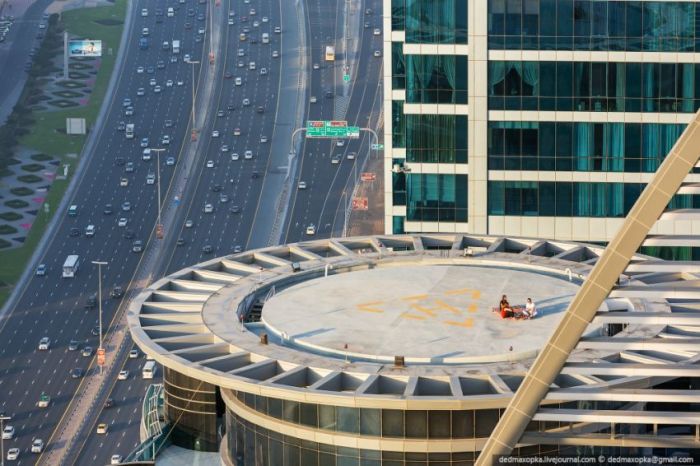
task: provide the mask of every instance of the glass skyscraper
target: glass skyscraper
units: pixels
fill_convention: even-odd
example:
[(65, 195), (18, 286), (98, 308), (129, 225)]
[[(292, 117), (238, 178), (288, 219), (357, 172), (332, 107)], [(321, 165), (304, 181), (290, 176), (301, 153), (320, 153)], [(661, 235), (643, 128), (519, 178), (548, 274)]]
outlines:
[[(700, 106), (700, 2), (565, 0), (384, 0), (385, 98), (386, 232), (467, 232), (475, 234), (510, 235), (593, 241), (609, 240), (665, 156)], [(700, 207), (700, 197), (680, 194), (672, 201), (672, 208)], [(656, 231), (676, 231), (683, 227), (677, 220), (660, 220)]]

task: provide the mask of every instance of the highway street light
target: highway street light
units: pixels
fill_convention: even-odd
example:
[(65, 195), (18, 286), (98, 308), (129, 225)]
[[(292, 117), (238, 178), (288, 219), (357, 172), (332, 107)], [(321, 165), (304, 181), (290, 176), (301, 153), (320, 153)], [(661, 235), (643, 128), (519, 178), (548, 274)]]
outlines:
[[(0, 438), (0, 466), (4, 466), (5, 455), (4, 452), (4, 440), (1, 435)], [(8, 420), (12, 420), (10, 416), (0, 415), (0, 432), (4, 432), (4, 421)]]
[(167, 149), (161, 148), (151, 148), (150, 150), (156, 153), (157, 159), (157, 175), (156, 173), (157, 181), (157, 201), (158, 205), (157, 214), (157, 218), (156, 235), (157, 239), (163, 239), (163, 226), (161, 220), (161, 188), (160, 165), (160, 153)]
[(195, 65), (199, 64), (199, 61), (194, 61), (190, 60), (186, 62), (192, 65), (191, 79), (192, 81), (192, 131), (191, 140), (196, 142), (197, 138), (196, 120), (195, 109), (195, 92), (194, 75), (194, 71)]
[(107, 265), (107, 262), (97, 261), (92, 261), (92, 264), (98, 265), (98, 302), (99, 322), (99, 326), (98, 355), (98, 365), (100, 368), (100, 374), (104, 373), (103, 372), (103, 364), (99, 364), (100, 354), (104, 354), (103, 341), (102, 313), (102, 278), (101, 269), (102, 265)]

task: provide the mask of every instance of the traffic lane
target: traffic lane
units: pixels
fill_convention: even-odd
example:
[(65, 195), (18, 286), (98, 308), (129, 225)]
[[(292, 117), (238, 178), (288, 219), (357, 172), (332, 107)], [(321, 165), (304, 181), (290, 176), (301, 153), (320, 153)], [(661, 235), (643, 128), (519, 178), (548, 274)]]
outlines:
[(125, 457), (135, 449), (140, 443), (140, 428), (142, 405), (144, 395), (150, 383), (159, 383), (160, 379), (142, 379), (141, 371), (146, 359), (140, 351), (138, 358), (127, 358), (121, 369), (129, 372), (128, 380), (115, 380), (110, 389), (108, 397), (112, 399), (113, 405), (109, 408), (102, 409), (95, 424), (104, 423), (108, 425), (107, 435), (96, 434), (96, 425), (91, 425), (87, 433), (87, 440), (79, 453), (75, 458), (75, 464), (108, 464), (113, 453)]
[[(292, 216), (288, 227), (287, 241), (304, 239), (308, 224), (315, 224), (318, 235), (331, 234), (326, 229), (331, 227), (338, 203), (346, 203), (351, 190), (347, 182), (357, 160), (351, 161), (347, 160), (347, 153), (351, 152), (362, 153), (352, 139), (339, 150), (331, 145), (328, 152), (312, 152), (303, 156), (299, 179), (306, 181), (308, 186), (306, 191), (297, 190), (294, 195)], [(358, 69), (368, 70), (368, 72), (358, 73), (351, 92), (350, 103), (346, 117), (350, 124), (364, 127), (367, 122), (365, 118), (366, 112), (360, 108), (369, 88), (372, 92), (372, 100), (378, 87), (380, 76), (381, 58), (373, 57), (373, 49), (377, 46), (376, 41), (382, 41), (366, 29), (361, 29), (362, 39)], [(330, 164), (330, 155), (334, 151), (342, 157), (338, 165)], [(331, 219), (327, 219), (327, 209), (330, 205)], [(323, 201), (319, 202), (319, 193), (324, 193)], [(307, 180), (312, 179), (312, 186)]]
[[(277, 40), (271, 40), (272, 44), (234, 44), (230, 49), (232, 53), (227, 58), (227, 70), (231, 70), (230, 62), (243, 61), (247, 64), (254, 60), (257, 68), (253, 71), (235, 67), (232, 78), (224, 81), (224, 95), (220, 101), (236, 106), (236, 110), (230, 113), (222, 120), (218, 118), (214, 126), (222, 135), (218, 138), (210, 138), (207, 159), (214, 161), (217, 165), (214, 169), (202, 167), (196, 192), (188, 206), (187, 218), (202, 226), (189, 229), (182, 226), (178, 235), (186, 242), (174, 252), (169, 271), (176, 270), (206, 257), (200, 248), (207, 244), (211, 245), (215, 254), (225, 254), (234, 250), (237, 245), (242, 247), (250, 224), (249, 219), (254, 212), (259, 190), (269, 154), (269, 143), (260, 143), (260, 137), (265, 136), (270, 140), (274, 127), (270, 109), (275, 108), (279, 71), (279, 60), (270, 56)], [(214, 213), (204, 214), (203, 209), (206, 203), (214, 204)], [(252, 150), (253, 160), (245, 160), (245, 150)], [(235, 85), (236, 76), (246, 79), (240, 87)], [(262, 115), (253, 110), (260, 104), (266, 109)], [(220, 202), (220, 194), (229, 195), (229, 202)], [(221, 185), (221, 192), (214, 193), (211, 189), (216, 184)], [(245, 98), (250, 99), (250, 106), (244, 108), (241, 101)], [(264, 66), (268, 71), (267, 76), (260, 76), (259, 71)], [(231, 213), (230, 208), (236, 204), (241, 213)], [(220, 152), (223, 144), (229, 145), (229, 152)], [(238, 57), (238, 48), (244, 48), (245, 56)], [(233, 153), (239, 154), (239, 161), (230, 160)], [(270, 23), (274, 24), (275, 15), (270, 11)], [(232, 136), (235, 128), (240, 130), (240, 136)], [(252, 178), (255, 171), (259, 172), (260, 178)], [(258, 16), (266, 14), (259, 11)]]
[[(59, 258), (57, 258), (55, 262), (60, 265), (60, 261), (66, 256), (65, 251), (64, 251), (60, 248), (53, 247), (48, 250), (53, 251), (58, 251), (58, 253), (53, 255)], [(64, 244), (65, 242), (64, 237), (65, 231), (65, 224), (63, 229), (62, 227), (63, 232), (59, 232), (56, 239), (60, 239)], [(28, 338), (28, 347), (31, 348), (34, 344), (35, 346), (36, 342), (30, 342)], [(75, 322), (75, 319), (71, 320), (70, 318), (68, 321), (69, 325), (71, 325), (79, 322)], [(33, 396), (29, 395), (30, 396), (26, 397), (34, 400), (39, 396)], [(71, 316), (75, 315), (74, 309), (71, 309)], [(27, 303), (24, 303), (20, 302), (20, 307), (24, 307), (23, 305)], [(20, 379), (16, 380), (16, 384), (19, 384), (20, 380), (18, 380)], [(59, 399), (60, 401), (60, 395), (61, 397), (62, 393), (58, 393)], [(45, 362), (50, 365), (50, 363), (49, 359)], [(109, 146), (106, 151), (112, 153), (109, 149)], [(102, 152), (98, 150), (97, 152), (96, 150), (96, 154)], [(32, 432), (36, 432), (36, 429), (32, 429)], [(80, 190), (79, 193), (76, 197), (80, 197)], [(53, 291), (49, 293), (49, 297), (53, 292)], [(20, 400), (20, 403), (24, 404), (24, 402)], [(49, 410), (50, 411), (46, 413), (48, 414), (53, 410)], [(67, 303), (58, 303), (64, 305)], [(29, 333), (25, 331), (21, 333)], [(77, 304), (74, 301), (73, 305)], [(30, 312), (34, 309), (29, 309)], [(15, 333), (17, 329), (15, 327)], [(32, 329), (28, 329), (33, 331), (33, 327)], [(21, 325), (18, 327), (22, 328)], [(128, 64), (128, 60), (127, 58), (127, 62)], [(43, 278), (47, 278), (49, 277), (45, 277)], [(37, 336), (37, 340), (38, 342), (38, 338)], [(55, 246), (55, 245), (56, 244), (52, 245)], [(79, 293), (77, 294), (82, 294), (80, 293)], [(21, 323), (24, 324), (24, 322)], [(22, 348), (18, 349), (21, 350), (21, 349)], [(12, 404), (17, 404), (15, 403), (14, 403)], [(109, 129), (108, 132), (109, 134)]]

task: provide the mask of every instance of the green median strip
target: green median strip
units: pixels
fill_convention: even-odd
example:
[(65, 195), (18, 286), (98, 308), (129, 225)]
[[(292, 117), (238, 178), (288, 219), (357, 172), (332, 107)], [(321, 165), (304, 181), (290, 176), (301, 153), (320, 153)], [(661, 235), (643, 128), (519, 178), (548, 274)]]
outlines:
[(51, 209), (47, 215), (41, 207), (23, 246), (0, 252), (0, 306), (4, 305), (41, 239), (52, 216), (65, 214), (54, 210), (59, 204), (74, 172), (78, 159), (68, 158), (66, 154), (81, 154), (86, 136), (65, 134), (66, 118), (85, 118), (88, 130), (93, 130), (101, 106), (114, 68), (126, 12), (126, 0), (116, 0), (113, 6), (77, 9), (63, 13), (61, 21), (70, 35), (103, 41), (103, 54), (94, 86), (86, 106), (64, 110), (44, 112), (33, 112), (34, 123), (27, 128), (29, 132), (20, 139), (20, 145), (57, 157), (64, 163), (70, 163), (69, 178), (64, 180), (54, 180), (45, 198)]

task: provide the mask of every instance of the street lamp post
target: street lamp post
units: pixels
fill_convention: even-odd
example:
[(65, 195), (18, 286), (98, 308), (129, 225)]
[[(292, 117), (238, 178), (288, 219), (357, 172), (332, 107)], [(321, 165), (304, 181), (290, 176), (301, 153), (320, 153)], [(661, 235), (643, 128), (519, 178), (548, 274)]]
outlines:
[[(104, 354), (103, 341), (102, 312), (102, 278), (101, 269), (102, 265), (107, 265), (107, 262), (97, 261), (92, 261), (92, 264), (98, 265), (98, 301), (99, 323), (98, 355), (100, 354)], [(104, 373), (103, 372), (103, 365), (98, 363), (99, 368), (100, 366), (100, 374)]]
[(163, 228), (161, 220), (161, 188), (160, 165), (160, 153), (167, 149), (161, 148), (151, 148), (150, 150), (156, 153), (157, 159), (157, 171), (156, 175), (157, 189), (157, 202), (158, 206), (157, 211), (157, 218), (156, 235), (158, 239), (163, 239)]
[(191, 83), (192, 93), (192, 133), (191, 137), (192, 141), (196, 141), (197, 139), (196, 119), (195, 108), (195, 92), (194, 73), (195, 65), (199, 64), (199, 61), (194, 61), (190, 60), (186, 63), (192, 64), (191, 73), (191, 77), (192, 85)]

